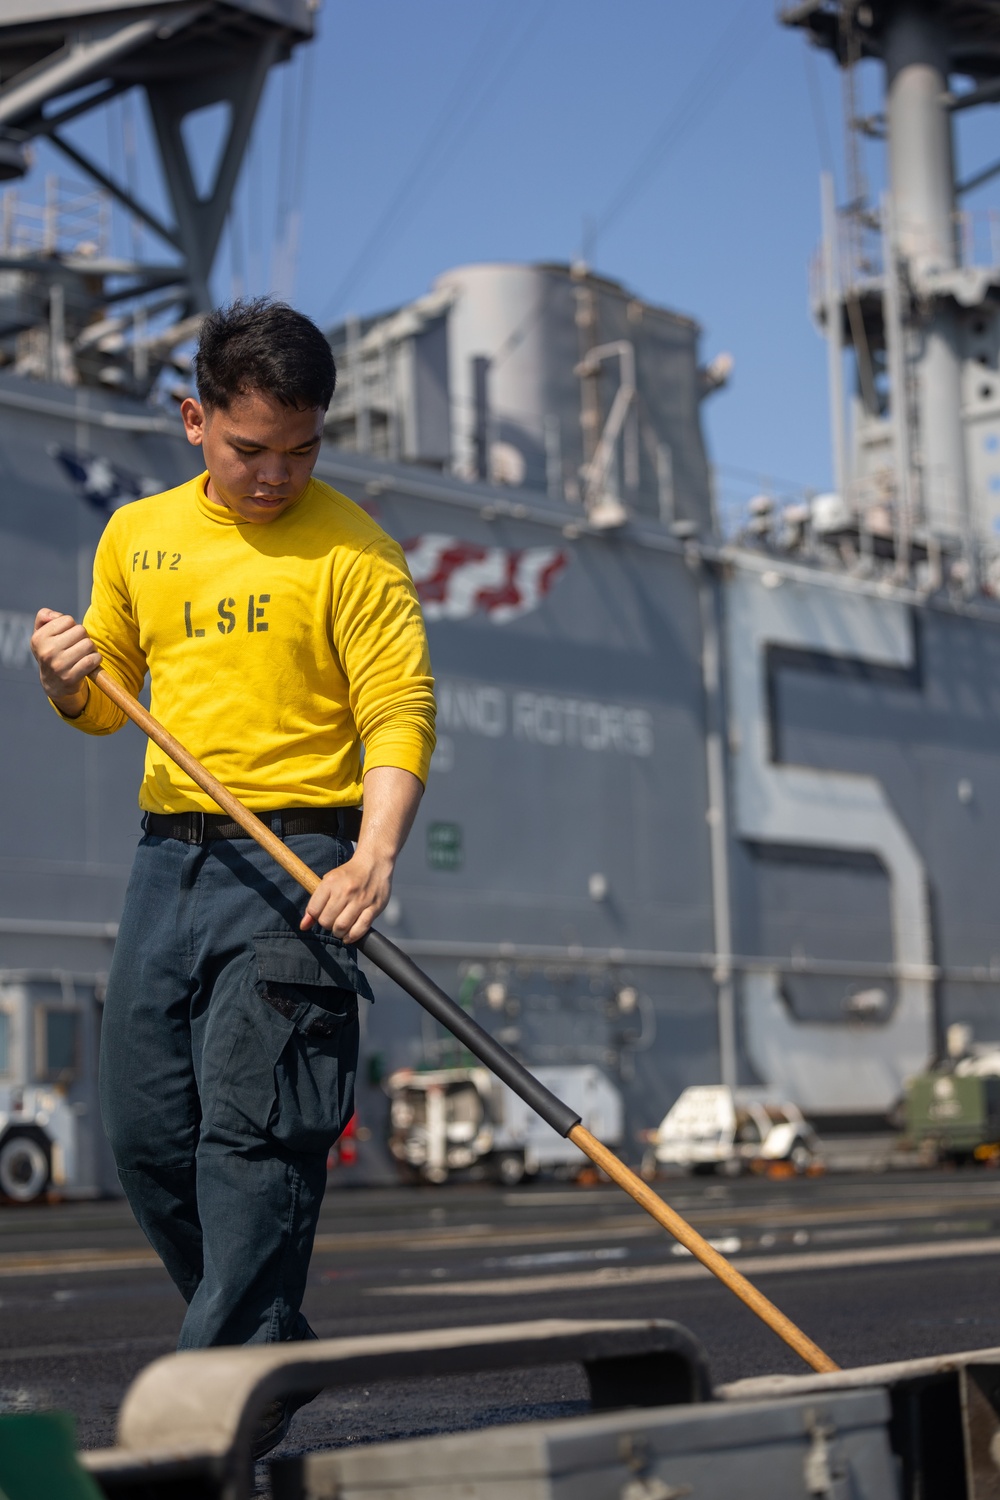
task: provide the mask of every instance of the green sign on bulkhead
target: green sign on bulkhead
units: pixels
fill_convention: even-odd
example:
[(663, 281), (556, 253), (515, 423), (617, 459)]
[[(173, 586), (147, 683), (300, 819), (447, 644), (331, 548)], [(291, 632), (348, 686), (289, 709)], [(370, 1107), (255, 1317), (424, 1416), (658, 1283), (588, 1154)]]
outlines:
[(430, 868), (440, 870), (457, 871), (462, 867), (463, 859), (461, 825), (450, 822), (433, 822), (427, 828), (427, 863)]

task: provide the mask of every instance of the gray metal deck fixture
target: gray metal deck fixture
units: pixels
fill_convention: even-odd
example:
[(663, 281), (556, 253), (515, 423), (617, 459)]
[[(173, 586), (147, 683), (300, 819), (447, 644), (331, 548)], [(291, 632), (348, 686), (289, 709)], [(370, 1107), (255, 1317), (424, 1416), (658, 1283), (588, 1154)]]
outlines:
[(119, 1416), (119, 1447), (83, 1455), (87, 1467), (110, 1495), (126, 1500), (153, 1485), (199, 1476), (224, 1500), (243, 1500), (252, 1493), (250, 1443), (260, 1413), (277, 1396), (303, 1390), (418, 1377), (579, 1363), (586, 1369), (594, 1408), (700, 1402), (711, 1396), (705, 1353), (692, 1334), (670, 1321), (552, 1321), (260, 1346), (231, 1347), (177, 1354), (156, 1361), (140, 1374), (127, 1394)]
[(522, 1500), (677, 1500), (689, 1493), (706, 1500), (811, 1500), (986, 1500), (995, 1495), (1000, 1447), (1000, 1347), (870, 1366), (825, 1375), (763, 1376), (711, 1389), (703, 1352), (695, 1337), (674, 1322), (546, 1321), (530, 1323), (194, 1352), (160, 1358), (136, 1379), (121, 1409), (118, 1448), (80, 1455), (85, 1466), (111, 1500), (164, 1500), (180, 1494), (216, 1500), (244, 1500), (253, 1492), (249, 1448), (257, 1416), (275, 1396), (303, 1389), (578, 1362), (587, 1370), (593, 1415), (310, 1453), (271, 1464), (274, 1500), (400, 1500), (492, 1500), (515, 1495)]

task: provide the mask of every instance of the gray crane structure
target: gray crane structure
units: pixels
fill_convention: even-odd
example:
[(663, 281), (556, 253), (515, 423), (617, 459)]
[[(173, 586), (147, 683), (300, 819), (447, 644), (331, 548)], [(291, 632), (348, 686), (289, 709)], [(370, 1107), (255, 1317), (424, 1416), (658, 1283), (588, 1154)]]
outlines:
[[(31, 142), (44, 139), (161, 241), (167, 253), (159, 263), (95, 258), (94, 246), (56, 256), (49, 245), (32, 256), (5, 244), (0, 273), (7, 272), (7, 295), (0, 295), (0, 340), (38, 325), (40, 311), (48, 311), (52, 350), (99, 322), (113, 337), (132, 327), (128, 317), (104, 325), (119, 303), (143, 306), (146, 319), (157, 313), (172, 313), (175, 344), (193, 329), (193, 320), (211, 306), (210, 276), (268, 71), (312, 36), (317, 0), (9, 0), (0, 0), (0, 178), (9, 182), (28, 172)], [(116, 179), (67, 134), (67, 126), (138, 86), (145, 92), (160, 172), (171, 217), (163, 217), (133, 186)], [(226, 131), (211, 183), (202, 191), (184, 134), (187, 117), (220, 104), (228, 107)], [(98, 357), (74, 361), (74, 377), (92, 384), (111, 383), (109, 360)], [(156, 378), (159, 347), (155, 342), (139, 373), (128, 370), (128, 383), (138, 395)], [(59, 360), (53, 352), (48, 374), (59, 379)], [(170, 345), (172, 335), (160, 334), (159, 344)], [(93, 342), (84, 336), (82, 352)]]

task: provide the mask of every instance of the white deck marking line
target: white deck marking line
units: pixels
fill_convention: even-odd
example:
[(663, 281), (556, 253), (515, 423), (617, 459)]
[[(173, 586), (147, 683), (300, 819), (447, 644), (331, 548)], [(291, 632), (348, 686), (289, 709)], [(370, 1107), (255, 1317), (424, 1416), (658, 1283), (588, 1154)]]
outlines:
[[(596, 1269), (591, 1271), (484, 1280), (446, 1281), (366, 1288), (365, 1296), (495, 1296), (522, 1295), (596, 1288), (624, 1288), (629, 1286), (683, 1281), (712, 1275), (703, 1266), (695, 1262), (662, 1266)], [(995, 1255), (1000, 1251), (1000, 1237), (980, 1239), (791, 1254), (740, 1257), (736, 1263), (739, 1270), (748, 1276), (830, 1269), (848, 1268)]]
[(496, 1245), (522, 1245), (560, 1243), (612, 1238), (639, 1238), (659, 1234), (658, 1227), (645, 1217), (630, 1215), (626, 1218), (600, 1219), (588, 1224), (565, 1227), (543, 1226), (536, 1229), (510, 1230), (501, 1225), (481, 1225), (457, 1226), (453, 1229), (415, 1229), (411, 1231), (385, 1231), (361, 1234), (316, 1234), (314, 1252), (351, 1252), (399, 1246), (416, 1251), (467, 1247), (471, 1249)]

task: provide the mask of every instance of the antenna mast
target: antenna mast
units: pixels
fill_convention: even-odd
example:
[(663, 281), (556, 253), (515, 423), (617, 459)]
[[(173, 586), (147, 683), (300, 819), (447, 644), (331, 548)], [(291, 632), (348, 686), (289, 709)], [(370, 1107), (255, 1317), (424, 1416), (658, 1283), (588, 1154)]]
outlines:
[[(868, 519), (893, 511), (888, 533), (899, 573), (909, 573), (911, 563), (929, 563), (925, 578), (934, 584), (934, 558), (947, 559), (950, 581), (1000, 592), (1000, 456), (1000, 388), (998, 376), (1000, 268), (991, 257), (979, 264), (976, 238), (957, 206), (962, 193), (1000, 172), (1000, 162), (961, 185), (955, 178), (951, 116), (957, 111), (1000, 99), (1000, 11), (988, 0), (804, 0), (781, 13), (784, 23), (804, 29), (813, 43), (829, 51), (843, 70), (849, 202), (840, 210), (839, 303), (816, 308), (821, 321), (854, 351), (856, 367), (851, 498), (862, 532)], [(886, 139), (888, 187), (877, 215), (868, 204), (859, 135)], [(885, 113), (865, 121), (857, 116), (855, 74), (861, 60), (876, 59), (884, 69)], [(952, 93), (954, 74), (973, 79), (968, 92)], [(874, 251), (870, 234), (880, 231), (882, 252)]]

